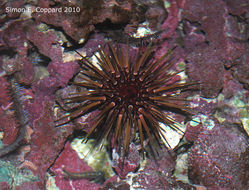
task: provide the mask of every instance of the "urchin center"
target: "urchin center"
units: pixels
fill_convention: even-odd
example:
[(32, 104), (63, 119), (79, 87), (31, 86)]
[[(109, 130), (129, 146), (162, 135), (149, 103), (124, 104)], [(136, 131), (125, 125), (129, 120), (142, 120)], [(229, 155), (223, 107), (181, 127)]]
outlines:
[(141, 93), (140, 90), (141, 92), (139, 85), (135, 84), (137, 83), (130, 82), (128, 83), (126, 83), (120, 84), (117, 90), (117, 92), (119, 96), (121, 99), (121, 101), (127, 104), (135, 104), (135, 102), (139, 100), (139, 94)]
[(121, 87), (120, 89), (122, 98), (126, 98), (130, 99), (131, 97), (131, 99), (135, 98), (137, 94), (139, 91), (137, 88), (137, 86), (133, 84), (129, 85), (125, 85), (121, 86)]

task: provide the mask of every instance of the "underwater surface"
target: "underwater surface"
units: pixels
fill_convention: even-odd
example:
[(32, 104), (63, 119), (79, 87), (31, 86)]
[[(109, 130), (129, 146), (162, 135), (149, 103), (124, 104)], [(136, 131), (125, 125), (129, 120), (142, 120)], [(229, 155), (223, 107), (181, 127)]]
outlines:
[[(156, 189), (160, 190), (177, 189), (249, 189), (249, 103), (249, 0), (86, 0), (10, 0), (2, 0), (0, 4), (0, 190), (36, 190), (40, 189), (57, 190), (101, 190)], [(114, 102), (119, 106), (114, 109), (98, 106)], [(172, 58), (160, 62), (161, 58), (172, 51)], [(81, 78), (84, 82), (79, 82), (81, 73), (89, 78)], [(108, 91), (98, 91), (103, 85)], [(72, 94), (81, 94), (80, 98), (72, 97)], [(97, 120), (100, 124), (93, 130)], [(115, 99), (118, 94), (123, 100)], [(166, 102), (164, 97), (170, 97)], [(115, 49), (111, 50), (110, 43)], [(127, 110), (122, 108), (127, 105)]]

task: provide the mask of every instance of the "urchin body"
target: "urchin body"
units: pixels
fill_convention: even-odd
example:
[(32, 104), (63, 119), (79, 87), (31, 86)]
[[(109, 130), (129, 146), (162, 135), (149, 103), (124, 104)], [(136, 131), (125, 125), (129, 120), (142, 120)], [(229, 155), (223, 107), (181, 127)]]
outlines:
[(110, 142), (112, 138), (119, 148), (123, 147), (123, 157), (127, 154), (129, 149), (129, 145), (136, 133), (138, 134), (142, 150), (144, 153), (144, 139), (148, 138), (151, 147), (156, 147), (160, 145), (161, 137), (167, 142), (163, 133), (164, 129), (158, 124), (163, 123), (175, 130), (181, 132), (177, 126), (177, 122), (173, 120), (170, 116), (166, 115), (164, 111), (178, 111), (188, 113), (189, 109), (183, 104), (184, 100), (176, 97), (176, 91), (181, 92), (194, 84), (189, 82), (176, 81), (172, 83), (172, 80), (179, 72), (169, 72), (174, 63), (168, 58), (170, 53), (167, 53), (156, 61), (152, 61), (150, 57), (153, 50), (149, 45), (142, 55), (139, 51), (136, 59), (133, 63), (128, 56), (128, 45), (125, 51), (118, 47), (116, 49), (109, 43), (109, 52), (102, 47), (100, 48), (96, 57), (98, 61), (96, 65), (92, 62), (84, 58), (80, 61), (81, 70), (73, 84), (88, 90), (72, 94), (72, 97), (66, 98), (66, 103), (82, 103), (76, 109), (65, 116), (59, 119), (59, 121), (67, 120), (65, 123), (77, 117), (82, 116), (96, 110), (100, 110), (95, 119), (95, 122), (88, 133), (85, 139), (89, 139), (93, 134), (96, 138), (96, 145), (100, 145), (105, 138)]

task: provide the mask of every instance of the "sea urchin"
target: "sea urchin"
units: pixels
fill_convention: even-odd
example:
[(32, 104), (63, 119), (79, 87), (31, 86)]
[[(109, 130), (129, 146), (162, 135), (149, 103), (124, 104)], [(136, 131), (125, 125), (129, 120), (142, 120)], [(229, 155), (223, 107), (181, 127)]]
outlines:
[(195, 84), (193, 82), (171, 81), (179, 72), (175, 72), (169, 71), (174, 64), (171, 58), (169, 60), (170, 51), (154, 62), (151, 58), (153, 48), (149, 45), (142, 55), (140, 50), (137, 54), (136, 61), (131, 61), (128, 54), (128, 44), (126, 48), (115, 47), (109, 43), (108, 50), (103, 47), (99, 48), (97, 59), (99, 63), (95, 64), (82, 56), (80, 63), (81, 70), (74, 81), (73, 84), (85, 90), (72, 94), (64, 100), (67, 104), (76, 103), (81, 103), (69, 111), (69, 114), (64, 116), (59, 119), (60, 125), (64, 124), (74, 119), (96, 110), (99, 110), (94, 123), (87, 135), (85, 139), (86, 141), (93, 136), (96, 138), (96, 146), (103, 143), (103, 139), (107, 139), (110, 142), (115, 142), (120, 151), (123, 146), (123, 156), (127, 155), (130, 143), (137, 133), (140, 141), (142, 151), (144, 154), (144, 140), (148, 138), (150, 147), (155, 151), (154, 147), (162, 146), (161, 139), (167, 141), (164, 135), (164, 130), (159, 123), (163, 123), (175, 130), (181, 132), (176, 122), (164, 112), (169, 111), (187, 113), (189, 112), (188, 107), (183, 104), (186, 101), (177, 97), (176, 92), (180, 92)]

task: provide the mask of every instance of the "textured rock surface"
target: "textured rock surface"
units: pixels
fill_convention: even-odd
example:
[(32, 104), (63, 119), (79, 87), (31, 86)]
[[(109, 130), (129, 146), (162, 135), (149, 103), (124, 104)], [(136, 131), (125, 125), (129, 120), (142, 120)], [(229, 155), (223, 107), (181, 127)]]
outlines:
[[(22, 105), (23, 112), (28, 119), (23, 146), (0, 160), (0, 188), (5, 189), (45, 189), (45, 185), (51, 189), (113, 189), (121, 190), (130, 188), (159, 189), (167, 189), (180, 188), (186, 189), (205, 188), (248, 189), (248, 143), (249, 125), (248, 104), (249, 94), (248, 43), (249, 19), (247, 11), (249, 7), (248, 0), (167, 0), (145, 1), (135, 0), (125, 1), (113, 0), (83, 1), (75, 0), (66, 2), (61, 0), (51, 1), (44, 0), (36, 1), (5, 1), (0, 1), (0, 117), (1, 145), (11, 144), (18, 136), (19, 126), (17, 110), (13, 105), (13, 101), (10, 83), (10, 78), (15, 78), (20, 88), (18, 96)], [(201, 89), (192, 93), (185, 93), (184, 97), (191, 95), (191, 107), (195, 110), (193, 120), (187, 123), (186, 139), (193, 144), (190, 149), (184, 150), (188, 156), (185, 167), (186, 182), (180, 182), (178, 178), (172, 177), (175, 169), (177, 155), (171, 156), (166, 151), (162, 151), (157, 165), (151, 156), (142, 161), (139, 146), (131, 144), (130, 153), (123, 168), (120, 155), (110, 155), (113, 169), (116, 173), (109, 176), (105, 184), (98, 184), (84, 180), (67, 180), (62, 174), (62, 166), (71, 171), (80, 172), (93, 170), (90, 166), (78, 156), (69, 143), (68, 138), (72, 136), (74, 130), (87, 132), (92, 125), (95, 114), (90, 114), (88, 118), (80, 118), (62, 127), (56, 128), (54, 120), (66, 112), (55, 103), (60, 101), (59, 97), (64, 97), (76, 89), (70, 86), (70, 81), (78, 71), (77, 60), (81, 58), (72, 50), (76, 50), (84, 55), (91, 56), (98, 49), (98, 45), (105, 45), (108, 40), (125, 44), (128, 39), (132, 46), (145, 46), (153, 39), (155, 43), (154, 59), (158, 59), (170, 48), (175, 47), (174, 58), (185, 65), (189, 79), (201, 82)], [(52, 8), (79, 7), (80, 11), (68, 13), (64, 11), (50, 14), (35, 11), (35, 7)], [(7, 12), (6, 7), (21, 8), (31, 8), (33, 13)], [(134, 52), (138, 47), (132, 47), (129, 52)], [(184, 122), (182, 117), (176, 117), (180, 121)], [(139, 39), (133, 36), (144, 36)]]
[(249, 187), (248, 180), (248, 169), (249, 165), (248, 156), (248, 138), (245, 132), (241, 132), (240, 126), (233, 125), (226, 123), (222, 125), (215, 125), (214, 129), (208, 130), (204, 130), (198, 137), (190, 151), (188, 160), (189, 164), (189, 177), (192, 182), (196, 184), (200, 184), (210, 188), (215, 188), (242, 189), (246, 189)]

